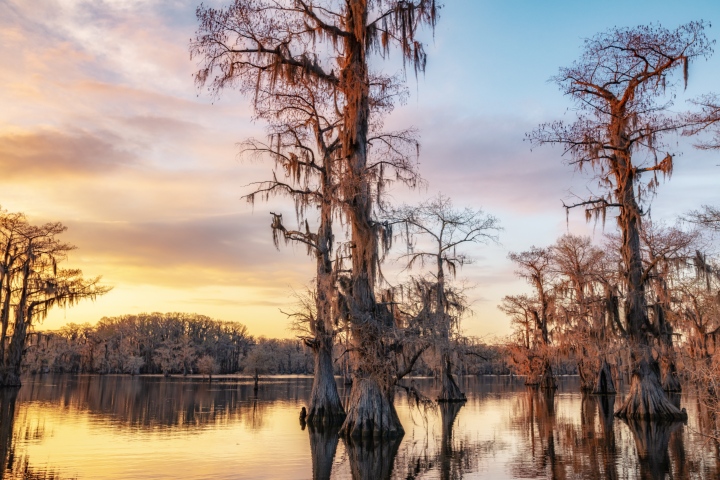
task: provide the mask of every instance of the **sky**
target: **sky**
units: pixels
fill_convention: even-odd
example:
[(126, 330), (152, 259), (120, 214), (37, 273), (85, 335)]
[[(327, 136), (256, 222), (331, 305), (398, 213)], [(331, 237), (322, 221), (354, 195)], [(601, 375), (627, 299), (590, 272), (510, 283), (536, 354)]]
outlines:
[[(188, 44), (196, 29), (196, 1), (89, 0), (0, 0), (0, 206), (9, 212), (25, 212), (31, 222), (60, 221), (69, 228), (62, 238), (78, 247), (65, 262), (91, 277), (99, 275), (114, 289), (98, 300), (51, 312), (39, 329), (56, 329), (69, 322), (94, 323), (104, 317), (145, 312), (192, 312), (247, 325), (251, 335), (292, 337), (285, 314), (294, 294), (310, 283), (315, 263), (300, 247), (273, 248), (269, 211), (292, 211), (289, 202), (279, 199), (252, 207), (241, 199), (251, 182), (269, 178), (271, 163), (238, 159), (238, 143), (251, 137), (263, 138), (263, 123), (253, 121), (249, 100), (229, 89), (216, 99), (194, 85), (192, 75), (199, 65), (189, 57)], [(592, 178), (574, 171), (563, 160), (560, 150), (549, 147), (531, 149), (524, 135), (542, 122), (573, 119), (573, 105), (549, 79), (580, 56), (583, 39), (608, 29), (654, 23), (673, 28), (693, 20), (720, 21), (720, 4), (716, 1), (531, 1), (447, 0), (433, 35), (426, 34), (428, 61), (425, 75), (406, 74), (410, 96), (386, 121), (388, 128), (417, 127), (422, 147), (418, 165), (428, 187), (413, 192), (396, 186), (388, 192), (393, 203), (416, 203), (442, 192), (458, 207), (480, 208), (498, 218), (503, 228), (499, 244), (475, 245), (464, 251), (475, 260), (458, 274), (468, 287), (473, 312), (462, 322), (465, 334), (494, 340), (510, 333), (509, 320), (496, 308), (503, 296), (529, 290), (515, 275), (507, 253), (550, 244), (563, 233), (588, 234), (601, 241), (604, 228), (586, 223), (581, 211), (567, 216), (561, 204), (585, 193)], [(651, 210), (653, 219), (673, 223), (678, 216), (703, 204), (719, 204), (720, 152), (698, 152), (685, 139), (670, 139), (677, 155), (672, 179), (660, 186)], [(720, 54), (691, 64), (689, 87), (679, 91), (673, 110), (684, 110), (687, 99), (720, 89)], [(388, 60), (373, 59), (372, 68), (389, 73), (403, 73), (398, 57), (391, 54)], [(399, 281), (401, 267), (390, 259), (386, 267), (389, 282)], [(706, 30), (711, 39), (719, 38), (717, 27)], [(224, 1), (204, 2), (219, 7)]]

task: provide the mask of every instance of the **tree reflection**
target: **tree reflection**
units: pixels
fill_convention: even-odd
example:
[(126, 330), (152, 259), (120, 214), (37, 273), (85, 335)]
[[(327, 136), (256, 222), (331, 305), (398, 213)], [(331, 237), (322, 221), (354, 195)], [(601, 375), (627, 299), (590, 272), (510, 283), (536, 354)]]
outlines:
[(463, 468), (463, 461), (467, 448), (463, 448), (463, 444), (455, 445), (453, 439), (453, 426), (457, 416), (464, 403), (454, 402), (444, 402), (439, 404), (441, 419), (441, 442), (439, 456), (440, 454), (440, 477), (442, 480), (462, 478)]
[(639, 462), (640, 476), (641, 480), (664, 480), (667, 474), (672, 474), (670, 458), (668, 448), (671, 434), (682, 426), (682, 422), (653, 421), (634, 419), (628, 419), (626, 423), (632, 432), (635, 442)]
[(333, 463), (339, 440), (338, 432), (340, 426), (314, 426), (309, 423), (308, 428), (310, 443), (312, 463), (313, 480), (329, 479), (331, 474)]
[(513, 427), (522, 435), (527, 442), (526, 448), (521, 451), (521, 455), (513, 464), (511, 468), (514, 476), (521, 477), (541, 477), (547, 475), (554, 479), (564, 478), (562, 471), (562, 463), (556, 450), (555, 423), (555, 390), (540, 390), (528, 386), (524, 395), (519, 395), (518, 402), (514, 409)]
[[(154, 428), (158, 426), (193, 428), (216, 425), (231, 420), (241, 421), (253, 429), (262, 429), (269, 399), (275, 398), (276, 392), (269, 385), (258, 393), (253, 393), (252, 383), (223, 383), (217, 380), (211, 384), (201, 381), (177, 381), (160, 377), (97, 376), (77, 377), (58, 376), (52, 379), (52, 385), (45, 382), (31, 382), (19, 392), (23, 401), (50, 401), (103, 415), (110, 421), (142, 429)], [(290, 396), (290, 392), (282, 391), (283, 395)], [(293, 387), (283, 384), (283, 389)], [(288, 381), (296, 389), (298, 385)]]
[(0, 479), (5, 471), (11, 471), (14, 457), (13, 444), (13, 431), (15, 412), (15, 404), (18, 392), (17, 388), (11, 388), (7, 389), (0, 389), (0, 462)]
[(393, 467), (402, 438), (402, 436), (392, 438), (349, 438), (345, 440), (345, 447), (347, 451), (353, 480), (387, 480), (391, 478)]
[(38, 440), (45, 436), (44, 428), (39, 424), (33, 426), (27, 416), (18, 419), (16, 415), (16, 403), (18, 395), (18, 389), (14, 388), (0, 389), (0, 479), (7, 478), (21, 478), (25, 480), (53, 480), (62, 478), (57, 473), (47, 467), (38, 469), (31, 466), (27, 453), (21, 451), (19, 456), (15, 450), (15, 446), (18, 441), (25, 442), (29, 440)]

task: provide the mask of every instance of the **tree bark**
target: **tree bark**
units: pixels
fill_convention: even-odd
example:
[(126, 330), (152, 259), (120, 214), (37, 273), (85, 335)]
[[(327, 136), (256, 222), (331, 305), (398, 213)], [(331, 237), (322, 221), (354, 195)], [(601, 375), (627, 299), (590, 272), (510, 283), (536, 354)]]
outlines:
[(332, 356), (332, 343), (325, 341), (314, 347), (314, 377), (307, 419), (307, 423), (311, 425), (341, 425), (346, 415), (339, 397), (334, 376)]
[(372, 191), (367, 170), (368, 123), (369, 119), (369, 79), (366, 52), (366, 42), (368, 7), (368, 0), (348, 0), (348, 7), (344, 18), (346, 29), (353, 34), (344, 37), (344, 56), (342, 60), (340, 80), (341, 88), (347, 97), (343, 113), (342, 152), (347, 161), (346, 177), (343, 181), (347, 206), (347, 214), (351, 228), (352, 274), (350, 313), (356, 372), (351, 389), (346, 419), (341, 429), (341, 434), (354, 437), (363, 436), (381, 436), (394, 437), (404, 434), (394, 407), (395, 378), (388, 370), (387, 357), (382, 340), (383, 330), (393, 325), (384, 308), (379, 308), (375, 298), (374, 287), (378, 257), (378, 232), (372, 219)]
[[(641, 211), (636, 201), (634, 188), (635, 172), (630, 159), (624, 124), (616, 126), (612, 123), (618, 129), (616, 139), (613, 143), (623, 147), (623, 153), (617, 155), (618, 185), (618, 194), (622, 207), (618, 220), (622, 234), (621, 253), (625, 267), (627, 294), (625, 313), (630, 346), (631, 376), (631, 386), (629, 395), (615, 415), (622, 418), (651, 419), (687, 419), (687, 414), (680, 410), (667, 399), (659, 379), (659, 365), (652, 353), (652, 328), (648, 320), (648, 309), (643, 279), (643, 271), (640, 241), (640, 225)], [(619, 118), (624, 118), (624, 111), (619, 114)]]
[(23, 353), (25, 345), (27, 328), (29, 324), (32, 313), (32, 307), (28, 308), (27, 304), (28, 294), (28, 285), (30, 273), (30, 267), (29, 260), (26, 260), (23, 269), (23, 280), (20, 295), (16, 309), (15, 322), (12, 335), (3, 367), (0, 373), (0, 387), (21, 387), (21, 382), (20, 378)]
[(685, 409), (681, 410), (669, 400), (662, 388), (659, 378), (659, 369), (657, 361), (647, 359), (649, 353), (641, 356), (633, 365), (630, 391), (625, 401), (615, 415), (624, 419), (650, 420), (654, 419), (663, 420), (687, 420)]
[(450, 356), (450, 352), (446, 350), (443, 355), (441, 371), (442, 381), (442, 385), (440, 394), (436, 401), (440, 402), (465, 402), (467, 398), (456, 382), (452, 374), (452, 365)]
[(367, 378), (356, 377), (353, 383), (348, 404), (347, 416), (341, 430), (341, 434), (351, 437), (400, 437), (404, 436), (404, 430), (400, 422), (394, 406), (393, 398), (371, 377)]
[(548, 359), (543, 359), (543, 368), (542, 373), (539, 380), (539, 388), (546, 390), (553, 390), (557, 389), (557, 385), (556, 380), (553, 374), (550, 362)]
[(600, 370), (597, 375), (595, 385), (592, 393), (602, 395), (614, 395), (616, 391), (614, 384), (610, 367), (605, 358), (603, 358)]

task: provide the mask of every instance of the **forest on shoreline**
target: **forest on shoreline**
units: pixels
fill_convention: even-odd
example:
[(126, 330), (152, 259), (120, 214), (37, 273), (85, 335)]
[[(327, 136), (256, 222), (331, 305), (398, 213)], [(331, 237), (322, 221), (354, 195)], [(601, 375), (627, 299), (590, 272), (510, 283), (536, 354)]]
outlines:
[[(215, 320), (203, 315), (178, 313), (152, 313), (104, 318), (94, 325), (70, 323), (55, 331), (37, 331), (29, 335), (23, 371), (28, 374), (51, 373), (142, 374), (238, 374), (255, 375), (314, 374), (313, 351), (299, 338), (280, 339), (252, 336), (241, 323)], [(504, 347), (487, 345), (472, 339), (465, 339), (483, 356), (469, 355), (460, 367), (460, 374), (508, 374), (512, 371), (507, 361)], [(428, 350), (418, 362), (414, 375), (435, 376), (439, 370), (437, 355)], [(345, 345), (337, 343), (334, 350), (334, 375), (349, 377), (348, 362), (343, 360)], [(560, 370), (575, 374), (574, 365), (569, 364)]]

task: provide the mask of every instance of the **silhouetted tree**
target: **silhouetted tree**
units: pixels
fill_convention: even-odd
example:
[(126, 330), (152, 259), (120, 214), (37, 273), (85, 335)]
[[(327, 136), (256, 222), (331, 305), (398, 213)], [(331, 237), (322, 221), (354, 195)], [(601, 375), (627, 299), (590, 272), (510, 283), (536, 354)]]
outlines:
[[(20, 376), (28, 331), (38, 319), (44, 318), (53, 306), (71, 306), (86, 298), (93, 299), (111, 290), (99, 283), (100, 278), (84, 279), (80, 270), (58, 268), (58, 264), (66, 259), (67, 253), (76, 247), (61, 242), (57, 237), (67, 229), (61, 223), (48, 223), (38, 227), (28, 223), (22, 215), (10, 214), (8, 220), (0, 223), (0, 236), (5, 242), (6, 253), (1, 269), (3, 287), (0, 291), (2, 307), (2, 329), (0, 343), (0, 387), (20, 387)], [(15, 314), (10, 335), (8, 326), (11, 310)], [(5, 212), (1, 212), (0, 216), (6, 216)]]

